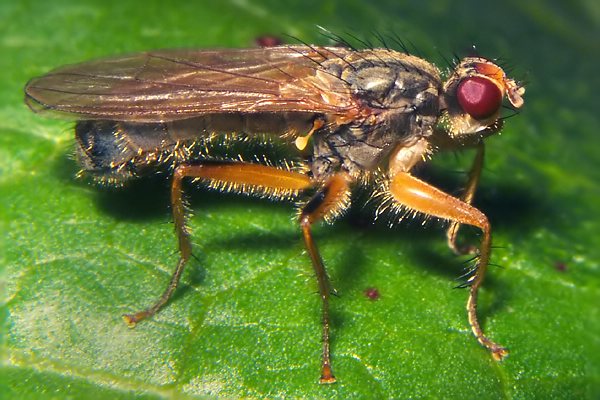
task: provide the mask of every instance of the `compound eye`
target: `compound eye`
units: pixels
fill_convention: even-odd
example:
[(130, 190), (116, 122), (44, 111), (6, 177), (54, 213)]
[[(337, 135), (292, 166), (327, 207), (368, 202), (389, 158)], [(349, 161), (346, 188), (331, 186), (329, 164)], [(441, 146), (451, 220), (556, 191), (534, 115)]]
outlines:
[(495, 114), (501, 106), (502, 102), (502, 93), (499, 87), (490, 80), (482, 77), (474, 76), (466, 78), (459, 83), (457, 90), (457, 100), (462, 109), (472, 117), (478, 120), (487, 118)]

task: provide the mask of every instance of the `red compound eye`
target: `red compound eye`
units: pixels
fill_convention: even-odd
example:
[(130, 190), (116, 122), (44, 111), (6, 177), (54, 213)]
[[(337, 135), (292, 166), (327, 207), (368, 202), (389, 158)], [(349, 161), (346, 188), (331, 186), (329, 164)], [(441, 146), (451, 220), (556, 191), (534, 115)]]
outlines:
[(491, 116), (497, 112), (501, 106), (502, 102), (502, 93), (498, 86), (488, 79), (475, 76), (463, 79), (458, 86), (457, 91), (457, 99), (462, 109), (474, 118), (480, 120)]

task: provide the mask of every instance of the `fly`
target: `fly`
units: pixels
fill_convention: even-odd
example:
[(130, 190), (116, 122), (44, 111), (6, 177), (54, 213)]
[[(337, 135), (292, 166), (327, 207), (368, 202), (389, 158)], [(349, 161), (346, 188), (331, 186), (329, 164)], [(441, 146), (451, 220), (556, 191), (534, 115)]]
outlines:
[[(484, 139), (500, 131), (503, 121), (499, 114), (505, 97), (514, 109), (522, 107), (524, 88), (492, 61), (479, 57), (465, 57), (444, 75), (436, 66), (418, 57), (384, 48), (361, 50), (303, 45), (233, 50), (163, 50), (104, 59), (62, 67), (29, 82), (25, 88), (25, 101), (34, 112), (50, 111), (76, 118), (77, 156), (82, 169), (104, 183), (118, 184), (161, 168), (172, 174), (171, 203), (180, 257), (167, 289), (148, 309), (123, 316), (130, 327), (158, 312), (171, 299), (192, 252), (182, 190), (183, 179), (201, 180), (214, 188), (266, 196), (274, 199), (299, 199), (298, 223), (317, 278), (322, 307), (322, 354), (321, 383), (336, 382), (331, 368), (329, 298), (332, 289), (323, 262), (313, 238), (312, 225), (322, 220), (331, 222), (349, 207), (353, 187), (374, 183), (372, 197), (380, 203), (377, 213), (389, 212), (422, 214), (448, 220), (447, 243), (456, 254), (474, 254), (476, 263), (464, 282), (469, 291), (467, 310), (469, 324), (479, 343), (490, 351), (494, 359), (500, 360), (508, 354), (507, 350), (484, 335), (477, 317), (477, 298), (490, 258), (491, 230), (487, 217), (471, 204), (480, 178), (484, 155)], [(417, 164), (428, 161), (437, 151), (476, 148), (476, 154), (463, 195), (457, 198), (449, 195), (410, 174)], [(216, 157), (211, 149), (216, 142), (227, 148), (244, 146), (253, 141), (280, 141), (293, 151), (293, 157), (269, 163), (267, 154), (256, 154), (255, 160), (246, 161), (234, 152)], [(462, 224), (475, 226), (483, 232), (479, 246), (459, 247), (456, 234)]]

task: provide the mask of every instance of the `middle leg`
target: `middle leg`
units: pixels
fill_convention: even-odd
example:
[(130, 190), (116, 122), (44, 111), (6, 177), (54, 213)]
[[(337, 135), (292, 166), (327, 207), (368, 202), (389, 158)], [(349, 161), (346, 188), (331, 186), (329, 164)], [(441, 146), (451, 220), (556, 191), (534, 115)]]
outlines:
[(299, 218), (305, 244), (309, 254), (318, 282), (320, 295), (322, 302), (322, 366), (320, 383), (333, 383), (337, 380), (332, 373), (330, 354), (330, 332), (329, 299), (332, 290), (325, 267), (311, 232), (311, 226), (319, 220), (326, 219), (339, 213), (349, 205), (349, 189), (348, 178), (342, 174), (331, 176), (324, 185), (302, 209)]

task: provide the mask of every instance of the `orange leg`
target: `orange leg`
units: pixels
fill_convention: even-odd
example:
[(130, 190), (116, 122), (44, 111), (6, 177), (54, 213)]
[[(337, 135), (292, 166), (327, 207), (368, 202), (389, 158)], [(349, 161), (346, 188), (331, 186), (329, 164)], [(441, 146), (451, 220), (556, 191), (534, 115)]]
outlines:
[(293, 194), (313, 185), (311, 180), (303, 174), (261, 165), (244, 163), (208, 163), (200, 165), (181, 165), (175, 168), (171, 190), (171, 201), (175, 226), (179, 244), (180, 258), (169, 284), (161, 296), (155, 303), (145, 310), (131, 314), (126, 314), (122, 317), (128, 325), (132, 327), (137, 323), (155, 314), (167, 303), (172, 296), (178, 284), (186, 264), (191, 256), (191, 244), (185, 221), (185, 209), (183, 200), (182, 181), (185, 177), (205, 179), (214, 182), (229, 184), (243, 188), (259, 188), (265, 191), (276, 195)]
[[(467, 184), (462, 195), (460, 196), (460, 200), (468, 204), (472, 204), (473, 199), (480, 179), (484, 158), (484, 146), (482, 142), (477, 145), (477, 152), (471, 168), (469, 172)], [(460, 229), (461, 223), (457, 221), (451, 221), (446, 234), (448, 246), (456, 254), (473, 254), (477, 252), (477, 248), (473, 246), (466, 246), (458, 247), (456, 243), (459, 229)]]
[(482, 212), (470, 205), (445, 193), (434, 187), (406, 173), (398, 173), (391, 179), (389, 191), (396, 202), (405, 207), (429, 215), (449, 220), (455, 223), (472, 225), (481, 228), (483, 235), (479, 250), (477, 265), (473, 276), (469, 278), (470, 291), (467, 306), (468, 319), (473, 332), (480, 344), (487, 348), (496, 360), (500, 360), (508, 354), (507, 350), (485, 336), (480, 326), (477, 316), (477, 304), (478, 290), (482, 283), (489, 262), (491, 247), (491, 228), (487, 218)]
[(348, 202), (349, 190), (347, 178), (340, 174), (330, 178), (325, 184), (302, 209), (299, 219), (303, 234), (304, 241), (312, 262), (319, 285), (319, 291), (322, 301), (322, 322), (323, 326), (322, 339), (322, 367), (320, 383), (334, 383), (336, 379), (333, 374), (331, 366), (330, 351), (330, 338), (329, 297), (332, 291), (328, 277), (321, 257), (312, 236), (311, 229), (312, 224), (317, 221), (324, 218), (331, 213), (336, 213), (341, 208), (346, 206)]

